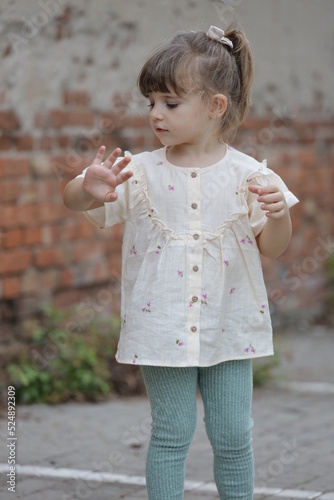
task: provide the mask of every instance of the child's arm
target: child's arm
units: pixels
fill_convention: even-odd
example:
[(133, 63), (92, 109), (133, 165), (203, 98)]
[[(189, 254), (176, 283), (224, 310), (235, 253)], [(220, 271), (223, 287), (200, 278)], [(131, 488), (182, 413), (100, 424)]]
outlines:
[(261, 254), (267, 257), (275, 259), (283, 253), (288, 246), (291, 236), (291, 221), (288, 206), (284, 195), (277, 186), (273, 185), (263, 186), (250, 185), (249, 191), (258, 195), (257, 201), (261, 204), (261, 209), (265, 211), (268, 218), (267, 222), (257, 237), (257, 243)]
[(128, 180), (134, 174), (130, 171), (124, 172), (121, 171), (131, 162), (131, 157), (126, 157), (114, 165), (121, 152), (119, 148), (113, 151), (102, 166), (103, 157), (105, 152), (105, 146), (101, 146), (92, 164), (88, 167), (84, 178), (76, 178), (69, 182), (65, 188), (63, 196), (64, 203), (67, 208), (76, 211), (84, 211), (102, 206), (107, 202), (111, 202), (116, 201), (118, 195), (115, 190), (118, 185)]

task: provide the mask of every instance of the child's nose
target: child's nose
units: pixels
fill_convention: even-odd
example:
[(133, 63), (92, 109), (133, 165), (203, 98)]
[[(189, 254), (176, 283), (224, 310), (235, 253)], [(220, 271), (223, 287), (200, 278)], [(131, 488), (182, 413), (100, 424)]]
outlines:
[(155, 120), (158, 120), (163, 118), (161, 107), (159, 105), (155, 104), (151, 109), (150, 114), (151, 118)]

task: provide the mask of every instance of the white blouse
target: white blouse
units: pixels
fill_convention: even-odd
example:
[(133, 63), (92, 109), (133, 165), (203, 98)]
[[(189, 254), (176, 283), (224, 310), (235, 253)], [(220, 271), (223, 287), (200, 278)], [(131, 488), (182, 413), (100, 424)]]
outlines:
[(132, 161), (126, 168), (133, 172), (133, 177), (117, 187), (118, 200), (84, 213), (91, 222), (100, 227), (109, 227), (117, 223), (124, 223), (122, 255), (122, 268), (121, 331), (116, 358), (119, 363), (167, 366), (211, 366), (227, 360), (261, 357), (273, 354), (272, 329), (267, 296), (261, 266), (260, 256), (255, 237), (260, 233), (267, 219), (254, 194), (248, 191), (248, 184), (264, 185), (275, 184), (284, 192), (289, 208), (298, 203), (298, 199), (290, 192), (280, 177), (262, 163), (228, 146), (226, 156), (216, 164), (204, 168), (178, 167), (168, 162), (165, 148), (131, 156)]

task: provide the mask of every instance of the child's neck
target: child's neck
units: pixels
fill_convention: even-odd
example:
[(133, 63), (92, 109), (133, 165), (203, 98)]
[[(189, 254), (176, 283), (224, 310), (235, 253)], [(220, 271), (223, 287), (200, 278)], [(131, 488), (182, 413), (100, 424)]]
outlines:
[(184, 144), (167, 147), (167, 151), (166, 153), (168, 161), (174, 165), (182, 167), (203, 168), (217, 163), (225, 156), (227, 149), (226, 144), (218, 142), (210, 146), (205, 146), (198, 144)]

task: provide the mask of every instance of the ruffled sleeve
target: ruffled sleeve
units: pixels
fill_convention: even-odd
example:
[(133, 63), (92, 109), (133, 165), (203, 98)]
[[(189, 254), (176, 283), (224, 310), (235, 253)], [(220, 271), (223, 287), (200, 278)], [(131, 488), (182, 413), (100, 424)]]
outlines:
[[(299, 202), (298, 198), (290, 191), (280, 176), (268, 168), (266, 160), (265, 160), (260, 164), (260, 168), (252, 174), (246, 178), (246, 186), (250, 185), (265, 186), (271, 184), (276, 185), (284, 194), (289, 209)], [(248, 191), (247, 200), (249, 211), (250, 222), (254, 235), (257, 236), (263, 228), (267, 220), (264, 212), (261, 208), (260, 204), (257, 200), (257, 195)]]
[[(83, 212), (83, 215), (93, 224), (99, 227), (110, 227), (116, 224), (123, 223), (131, 217), (134, 211), (142, 199), (141, 187), (142, 177), (133, 156), (126, 151), (125, 156), (131, 156), (132, 160), (122, 172), (132, 171), (134, 175), (127, 181), (117, 186), (116, 191), (118, 194), (118, 199), (114, 202), (105, 203), (104, 206)], [(87, 169), (86, 169), (77, 177), (84, 177), (85, 173)], [(122, 157), (119, 157), (117, 161), (121, 161)]]

